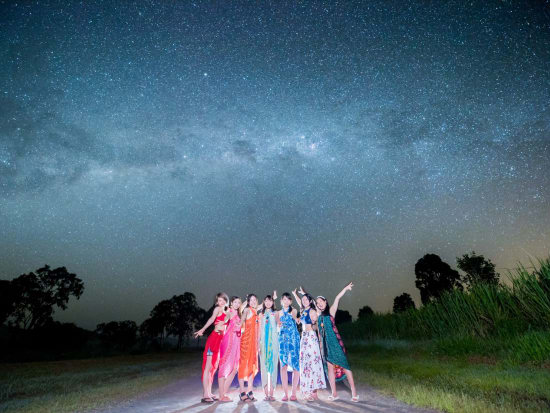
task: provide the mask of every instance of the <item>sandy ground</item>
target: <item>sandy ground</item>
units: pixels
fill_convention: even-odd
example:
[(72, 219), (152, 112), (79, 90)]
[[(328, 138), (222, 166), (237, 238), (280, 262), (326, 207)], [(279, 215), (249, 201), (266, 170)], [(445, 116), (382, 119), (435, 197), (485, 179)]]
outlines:
[[(242, 412), (256, 413), (279, 412), (291, 413), (298, 412), (344, 412), (348, 413), (361, 412), (374, 412), (424, 413), (436, 411), (425, 409), (415, 408), (393, 398), (381, 395), (373, 389), (367, 386), (359, 386), (358, 391), (360, 398), (358, 403), (351, 402), (351, 394), (345, 385), (339, 384), (338, 391), (340, 399), (333, 402), (326, 400), (330, 393), (326, 390), (319, 392), (319, 401), (305, 402), (298, 391), (298, 402), (282, 402), (283, 392), (280, 384), (276, 389), (274, 395), (277, 401), (265, 401), (263, 392), (260, 387), (254, 387), (255, 402), (242, 402), (238, 400), (238, 388), (232, 388), (228, 396), (234, 401), (225, 403), (216, 402), (212, 404), (201, 403), (202, 389), (199, 376), (191, 376), (176, 381), (168, 385), (130, 401), (125, 402), (97, 412), (98, 413), (162, 413), (197, 412), (205, 413)], [(217, 396), (217, 388), (213, 388), (214, 392)]]

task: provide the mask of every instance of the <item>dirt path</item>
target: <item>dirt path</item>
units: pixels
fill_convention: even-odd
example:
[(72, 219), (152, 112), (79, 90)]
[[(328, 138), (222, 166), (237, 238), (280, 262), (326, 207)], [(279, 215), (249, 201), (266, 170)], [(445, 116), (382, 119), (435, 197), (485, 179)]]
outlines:
[(102, 410), (96, 413), (177, 413), (184, 412), (217, 413), (230, 412), (243, 413), (247, 412), (252, 413), (282, 412), (286, 413), (303, 412), (339, 412), (350, 413), (361, 412), (434, 413), (434, 410), (415, 408), (390, 397), (384, 396), (367, 386), (359, 387), (360, 402), (356, 403), (350, 402), (351, 395), (347, 387), (340, 383), (338, 391), (341, 399), (330, 403), (327, 399), (329, 392), (325, 390), (320, 393), (320, 401), (312, 402), (306, 402), (299, 397), (299, 402), (280, 402), (283, 395), (280, 384), (276, 390), (275, 397), (278, 401), (268, 402), (263, 400), (263, 393), (259, 387), (255, 388), (254, 394), (258, 400), (254, 402), (238, 402), (238, 388), (233, 388), (228, 396), (235, 401), (226, 403), (203, 404), (199, 402), (202, 396), (202, 390), (199, 376), (193, 376), (179, 380), (136, 399)]

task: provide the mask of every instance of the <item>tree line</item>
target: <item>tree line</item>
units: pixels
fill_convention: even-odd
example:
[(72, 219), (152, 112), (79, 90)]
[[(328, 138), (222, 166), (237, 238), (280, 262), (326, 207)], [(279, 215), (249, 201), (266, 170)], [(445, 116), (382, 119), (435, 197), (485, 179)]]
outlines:
[[(55, 308), (65, 310), (71, 297), (79, 299), (85, 290), (83, 281), (64, 267), (54, 269), (46, 265), (33, 272), (23, 274), (12, 280), (0, 280), (0, 324), (9, 330), (9, 344), (2, 340), (3, 353), (10, 348), (23, 349), (38, 342), (42, 348), (50, 346), (52, 350), (72, 349), (95, 341), (100, 348), (116, 351), (127, 351), (137, 346), (142, 349), (160, 349), (166, 346), (167, 339), (171, 337), (177, 350), (187, 343), (192, 333), (203, 325), (213, 309), (205, 310), (199, 306), (193, 293), (187, 292), (161, 301), (153, 307), (148, 316), (140, 325), (131, 320), (113, 321), (98, 324), (93, 332), (82, 329), (71, 323), (60, 323), (53, 320)], [(415, 285), (419, 289), (422, 305), (438, 300), (446, 291), (456, 289), (467, 289), (479, 283), (499, 284), (499, 276), (490, 260), (473, 252), (457, 258), (457, 267), (462, 271), (462, 275), (435, 254), (425, 254), (415, 265)], [(393, 300), (393, 313), (415, 310), (415, 304), (410, 294), (404, 292)], [(337, 310), (336, 323), (340, 324), (352, 321), (352, 316), (347, 310)], [(375, 312), (366, 305), (359, 310), (358, 318), (370, 317)]]

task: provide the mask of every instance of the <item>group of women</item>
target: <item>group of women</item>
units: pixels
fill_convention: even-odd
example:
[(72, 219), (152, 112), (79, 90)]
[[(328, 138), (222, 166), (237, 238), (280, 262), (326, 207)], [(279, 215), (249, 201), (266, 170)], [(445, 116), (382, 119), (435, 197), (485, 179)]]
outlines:
[[(203, 355), (202, 373), (203, 395), (201, 402), (206, 403), (233, 401), (226, 395), (236, 373), (239, 379), (240, 401), (254, 401), (253, 382), (257, 372), (261, 371), (261, 381), (266, 401), (274, 401), (274, 391), (278, 380), (279, 366), (284, 395), (282, 401), (295, 401), (298, 385), (307, 402), (318, 399), (317, 390), (326, 388), (325, 374), (332, 390), (328, 400), (338, 400), (335, 382), (347, 378), (351, 388), (352, 402), (359, 400), (343, 343), (335, 323), (335, 317), (339, 302), (345, 292), (352, 289), (354, 283), (350, 283), (336, 297), (331, 307), (324, 296), (314, 298), (301, 288), (292, 292), (300, 308), (300, 313), (292, 307), (293, 299), (290, 293), (284, 293), (280, 299), (281, 309), (276, 309), (277, 294), (267, 295), (260, 305), (255, 294), (249, 294), (244, 302), (236, 295), (229, 299), (226, 293), (218, 293), (212, 315), (201, 329), (194, 333), (195, 337), (202, 336), (207, 328), (214, 323), (214, 329), (207, 339)], [(212, 393), (212, 384), (216, 370), (218, 370), (219, 398)], [(288, 372), (292, 372), (291, 394), (289, 398)], [(297, 329), (301, 323), (301, 336)]]

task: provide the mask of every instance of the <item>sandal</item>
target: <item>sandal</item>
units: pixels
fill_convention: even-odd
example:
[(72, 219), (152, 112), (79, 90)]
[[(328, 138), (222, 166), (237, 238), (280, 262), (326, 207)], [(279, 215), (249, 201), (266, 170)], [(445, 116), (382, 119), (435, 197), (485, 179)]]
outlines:
[(283, 402), (287, 402), (289, 400), (287, 395), (286, 395), (280, 400)]
[(223, 403), (232, 402), (232, 399), (227, 396), (223, 396), (225, 397), (219, 399), (219, 401)]
[(329, 395), (328, 398), (329, 401), (332, 401), (339, 400), (339, 396), (335, 395), (337, 396)]
[(249, 391), (247, 394), (248, 399), (251, 401), (256, 401), (256, 399), (255, 399), (252, 391)]
[(306, 396), (305, 400), (309, 402), (311, 402), (315, 401), (315, 398), (311, 395), (307, 395), (309, 396)]
[(217, 396), (213, 395), (211, 395), (210, 398), (214, 401), (218, 401), (219, 399)]
[(290, 401), (297, 401), (297, 397), (294, 395), (293, 394), (290, 398)]
[(245, 401), (249, 400), (249, 399), (245, 392), (241, 392), (243, 393), (240, 393), (239, 397), (241, 401)]
[(357, 395), (355, 396), (353, 396), (351, 400), (353, 401), (351, 402), (356, 402), (356, 404), (359, 400), (359, 396)]
[(210, 398), (202, 398), (201, 401), (201, 403), (205, 403), (210, 404), (215, 403), (213, 402), (215, 401)]

